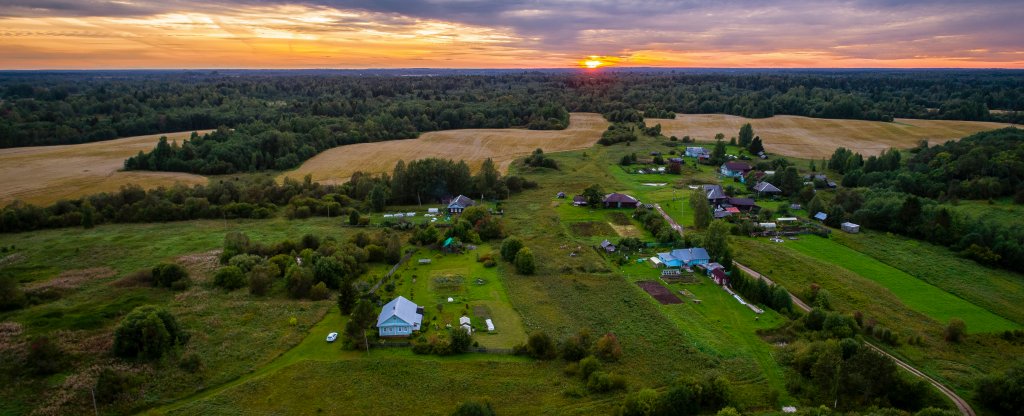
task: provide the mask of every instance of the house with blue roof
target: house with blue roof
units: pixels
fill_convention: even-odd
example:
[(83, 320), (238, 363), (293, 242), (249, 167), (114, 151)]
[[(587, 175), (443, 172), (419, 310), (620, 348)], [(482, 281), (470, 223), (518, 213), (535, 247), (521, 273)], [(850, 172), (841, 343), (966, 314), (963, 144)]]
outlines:
[(422, 321), (422, 308), (402, 296), (400, 296), (384, 305), (381, 312), (378, 317), (377, 324), (380, 337), (403, 337), (411, 335), (413, 331), (419, 331)]
[(710, 262), (710, 257), (705, 249), (701, 248), (689, 248), (687, 249), (676, 249), (666, 253), (658, 253), (657, 258), (667, 267), (675, 268), (686, 267), (691, 267), (700, 264), (706, 264)]

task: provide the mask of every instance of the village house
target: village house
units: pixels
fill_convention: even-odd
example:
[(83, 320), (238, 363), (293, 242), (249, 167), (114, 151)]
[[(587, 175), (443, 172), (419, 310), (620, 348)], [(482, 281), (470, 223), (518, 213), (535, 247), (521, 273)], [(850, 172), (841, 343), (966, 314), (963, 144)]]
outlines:
[(605, 196), (603, 203), (605, 208), (636, 208), (640, 205), (640, 201), (633, 197), (625, 194), (616, 193), (612, 193)]
[(720, 169), (721, 174), (727, 177), (739, 178), (741, 182), (745, 181), (745, 175), (753, 169), (747, 162), (739, 162), (731, 161), (723, 164)]
[(781, 190), (772, 184), (767, 182), (758, 182), (753, 188), (759, 197), (767, 195), (773, 196), (776, 195), (781, 194)]
[(584, 206), (588, 205), (587, 198), (582, 195), (575, 195), (573, 198), (573, 205), (576, 206)]
[(667, 267), (676, 268), (685, 267), (689, 267), (710, 262), (710, 257), (705, 249), (701, 248), (689, 248), (687, 249), (676, 249), (666, 253), (658, 253), (658, 259)]
[(717, 206), (726, 201), (728, 198), (723, 189), (720, 185), (703, 185), (704, 192), (707, 196), (708, 203), (713, 206)]
[(455, 198), (451, 200), (447, 207), (449, 214), (460, 214), (465, 209), (476, 204), (473, 200), (463, 195), (460, 195)]
[(705, 155), (710, 157), (710, 153), (708, 149), (701, 147), (687, 147), (684, 154), (685, 156), (698, 158)]
[(608, 240), (604, 240), (600, 245), (600, 247), (609, 253), (612, 253), (616, 251), (616, 246)]
[(740, 212), (758, 212), (760, 208), (753, 199), (749, 198), (743, 198), (729, 197), (726, 202), (729, 206), (734, 207)]
[(377, 324), (380, 337), (406, 337), (419, 330), (423, 316), (423, 312), (422, 308), (406, 298), (400, 296), (384, 305), (378, 317)]
[(841, 227), (842, 231), (849, 233), (859, 233), (860, 226), (857, 224), (849, 222), (845, 222), (840, 225), (842, 226)]

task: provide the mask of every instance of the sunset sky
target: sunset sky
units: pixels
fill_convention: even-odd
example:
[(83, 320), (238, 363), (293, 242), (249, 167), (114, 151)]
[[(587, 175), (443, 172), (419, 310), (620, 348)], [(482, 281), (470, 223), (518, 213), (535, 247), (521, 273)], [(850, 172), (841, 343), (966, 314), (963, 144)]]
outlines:
[(716, 1), (621, 1), (599, 0), (542, 1), (414, 0), (321, 0), (299, 1), (259, 0), (0, 0), (0, 69), (227, 68), (388, 68), (411, 67), (460, 68), (574, 68), (595, 57), (606, 65), (681, 67), (940, 67), (1024, 68), (1024, 7), (1019, 0), (956, 2), (910, 0), (799, 1), (722, 0)]

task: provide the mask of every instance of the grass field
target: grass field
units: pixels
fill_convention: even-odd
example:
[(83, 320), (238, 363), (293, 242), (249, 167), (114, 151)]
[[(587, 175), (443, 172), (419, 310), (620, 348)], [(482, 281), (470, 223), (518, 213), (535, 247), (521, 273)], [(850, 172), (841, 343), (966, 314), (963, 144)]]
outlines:
[(879, 283), (889, 290), (910, 308), (920, 312), (943, 324), (953, 318), (962, 318), (971, 332), (994, 332), (1021, 328), (1019, 325), (902, 271), (834, 241), (813, 235), (806, 235), (795, 241), (787, 240), (782, 246), (796, 250), (804, 254), (839, 266)]
[(739, 128), (745, 123), (751, 123), (755, 134), (761, 137), (768, 152), (797, 157), (816, 159), (830, 156), (837, 147), (845, 147), (866, 155), (876, 155), (889, 148), (907, 148), (915, 146), (921, 139), (928, 139), (933, 144), (963, 137), (981, 131), (1005, 127), (1004, 123), (908, 119), (896, 119), (893, 123), (856, 120), (822, 119), (796, 116), (776, 116), (764, 119), (753, 119), (721, 114), (677, 114), (676, 119), (646, 119), (647, 125), (662, 124), (664, 135), (674, 135), (680, 138), (687, 135), (697, 140), (710, 140), (718, 133), (724, 133), (727, 139), (737, 135)]
[[(892, 291), (878, 282), (842, 267), (837, 267), (834, 262), (805, 254), (796, 249), (783, 247), (791, 241), (780, 244), (770, 242), (766, 239), (736, 238), (731, 241), (738, 261), (766, 275), (795, 294), (804, 296), (812, 284), (817, 284), (830, 292), (832, 309), (848, 314), (857, 311), (863, 312), (865, 321), (872, 320), (896, 333), (902, 342), (897, 346), (884, 346), (891, 352), (954, 389), (962, 396), (971, 399), (976, 378), (1005, 369), (1011, 359), (1023, 353), (1021, 344), (1007, 342), (993, 334), (971, 333), (965, 343), (951, 344), (943, 340), (944, 322), (939, 322), (908, 306)], [(910, 337), (922, 337), (921, 345), (913, 345), (906, 342)]]
[[(1019, 301), (1024, 298), (1024, 275), (1003, 269), (983, 267), (972, 260), (958, 256), (947, 248), (899, 236), (869, 231), (863, 231), (857, 234), (835, 233), (832, 238), (837, 242), (914, 276), (917, 278), (1018, 324), (1024, 324), (1024, 306)], [(914, 253), (910, 257), (905, 253)]]
[(473, 170), (477, 169), (485, 159), (492, 158), (500, 170), (505, 172), (513, 160), (541, 148), (546, 152), (552, 152), (588, 148), (598, 140), (609, 123), (599, 114), (589, 113), (571, 113), (569, 127), (564, 130), (478, 129), (448, 130), (424, 133), (417, 139), (399, 140), (349, 145), (327, 150), (307, 161), (294, 171), (286, 172), (281, 176), (299, 179), (310, 173), (315, 181), (326, 183), (343, 183), (356, 171), (375, 173), (391, 172), (398, 160), (408, 161), (433, 157), (455, 160), (465, 160)]
[(122, 185), (135, 184), (148, 188), (172, 185), (177, 182), (189, 184), (204, 184), (208, 181), (204, 176), (174, 172), (121, 172), (124, 160), (140, 151), (150, 151), (161, 136), (180, 141), (189, 137), (192, 132), (182, 132), (131, 137), (84, 144), (0, 149), (0, 177), (5, 179), (0, 191), (0, 206), (18, 200), (35, 204), (49, 204), (61, 199), (68, 199), (101, 192), (118, 191)]

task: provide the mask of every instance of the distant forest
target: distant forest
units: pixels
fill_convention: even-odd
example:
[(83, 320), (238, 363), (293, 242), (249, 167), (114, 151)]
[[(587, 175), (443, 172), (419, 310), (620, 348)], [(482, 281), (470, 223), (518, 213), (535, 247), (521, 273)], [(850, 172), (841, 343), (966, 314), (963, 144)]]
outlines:
[[(686, 72), (681, 71), (591, 72), (497, 72), (489, 75), (361, 76), (311, 72), (263, 73), (259, 71), (203, 72), (53, 72), (0, 74), (0, 147), (83, 143), (146, 134), (217, 128), (216, 132), (179, 143), (161, 143), (151, 152), (132, 157), (125, 164), (127, 169), (173, 171), (213, 174), (292, 168), (327, 148), (354, 143), (410, 138), (427, 131), (462, 128), (498, 128), (565, 129), (570, 111), (621, 113), (637, 110), (663, 117), (678, 113), (721, 113), (757, 118), (779, 114), (888, 121), (898, 117), (1019, 122), (1024, 105), (1024, 73), (1017, 71), (898, 71)], [(989, 113), (989, 109), (1013, 111)]]

